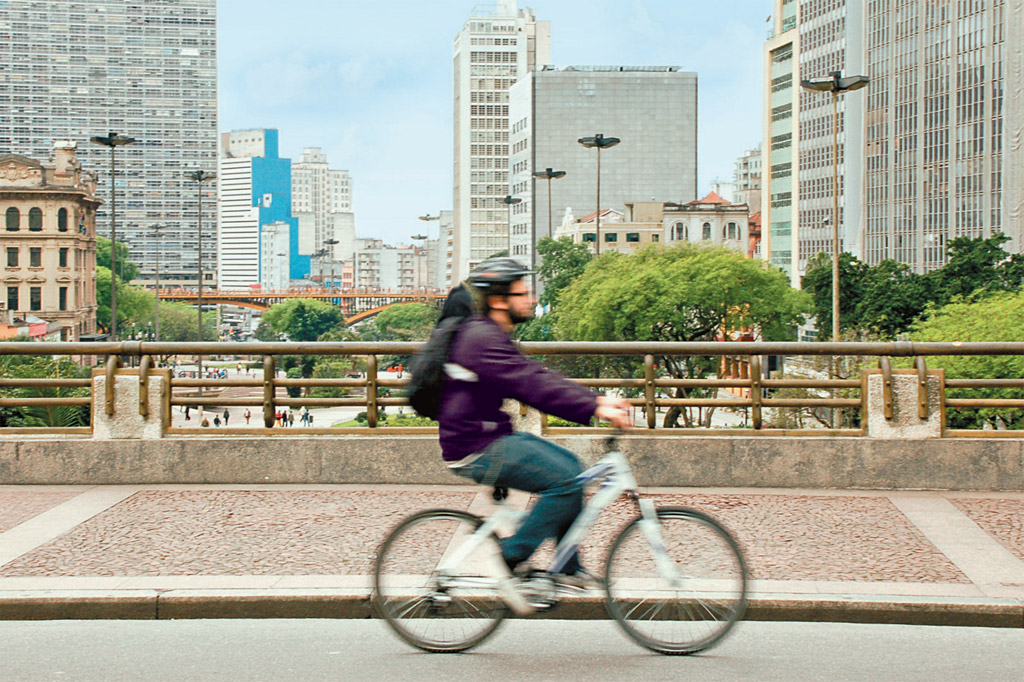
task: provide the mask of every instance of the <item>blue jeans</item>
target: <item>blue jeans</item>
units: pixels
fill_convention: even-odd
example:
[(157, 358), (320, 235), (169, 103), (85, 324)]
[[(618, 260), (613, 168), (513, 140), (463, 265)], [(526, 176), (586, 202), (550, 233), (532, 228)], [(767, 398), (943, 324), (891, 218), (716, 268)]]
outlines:
[[(466, 466), (453, 469), (454, 473), (480, 483), (511, 488), (539, 494), (540, 498), (526, 517), (515, 534), (499, 541), (505, 560), (511, 568), (528, 559), (546, 538), (560, 540), (570, 527), (582, 509), (583, 491), (576, 478), (582, 471), (580, 460), (570, 451), (529, 433), (515, 432), (491, 443), (476, 460)], [(574, 553), (561, 571), (570, 574), (575, 573), (580, 567), (578, 554)]]

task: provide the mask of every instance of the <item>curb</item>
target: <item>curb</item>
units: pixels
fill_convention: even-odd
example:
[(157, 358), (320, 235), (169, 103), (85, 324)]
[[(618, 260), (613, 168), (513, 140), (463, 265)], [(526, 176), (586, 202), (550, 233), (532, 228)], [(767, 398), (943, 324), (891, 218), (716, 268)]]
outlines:
[[(374, 617), (367, 592), (341, 592), (334, 590), (236, 590), (104, 591), (13, 591), (0, 595), (0, 620), (152, 620), (233, 618), (239, 619), (298, 618), (362, 619)], [(1024, 601), (1007, 599), (973, 600), (928, 600), (845, 598), (753, 598), (749, 601), (745, 621), (782, 621), (991, 627), (1024, 629)], [(595, 596), (564, 599), (554, 610), (530, 617), (566, 620), (608, 620), (603, 599)]]

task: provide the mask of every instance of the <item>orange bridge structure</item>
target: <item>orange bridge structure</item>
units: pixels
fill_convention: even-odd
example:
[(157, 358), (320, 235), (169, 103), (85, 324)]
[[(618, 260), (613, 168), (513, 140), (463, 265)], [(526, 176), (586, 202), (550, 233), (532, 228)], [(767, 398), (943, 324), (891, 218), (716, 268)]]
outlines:
[[(265, 311), (272, 305), (292, 299), (313, 299), (328, 302), (341, 308), (349, 325), (374, 316), (383, 310), (393, 305), (417, 302), (440, 307), (447, 297), (447, 291), (431, 289), (391, 290), (307, 288), (280, 290), (225, 290), (204, 288), (202, 295), (204, 305), (230, 305)], [(161, 300), (198, 305), (198, 295), (195, 289), (178, 288), (174, 289), (161, 289), (159, 295)]]

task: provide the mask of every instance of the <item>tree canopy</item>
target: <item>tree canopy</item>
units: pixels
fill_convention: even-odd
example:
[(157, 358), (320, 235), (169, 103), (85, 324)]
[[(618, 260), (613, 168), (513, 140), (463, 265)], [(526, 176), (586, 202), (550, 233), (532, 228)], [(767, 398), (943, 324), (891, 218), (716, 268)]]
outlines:
[(344, 323), (344, 315), (338, 307), (329, 303), (312, 299), (299, 298), (289, 300), (283, 303), (271, 306), (263, 316), (260, 324), (278, 335), (282, 335), (293, 341), (315, 341), (323, 334)]
[(429, 336), (439, 316), (439, 310), (431, 306), (420, 303), (405, 303), (391, 306), (382, 311), (376, 316), (375, 325), (381, 340), (396, 341), (425, 341)]
[[(126, 244), (120, 241), (117, 244), (118, 275), (121, 282), (130, 282), (138, 277), (139, 271), (137, 264), (130, 260), (130, 253)], [(101, 266), (110, 269), (111, 261), (111, 240), (97, 235), (96, 256), (97, 267)]]
[(556, 240), (546, 236), (537, 243), (537, 253), (543, 258), (537, 272), (543, 285), (543, 290), (539, 297), (539, 302), (545, 306), (554, 307), (561, 292), (578, 277), (582, 274), (588, 263), (593, 259), (593, 255), (585, 244), (574, 244), (569, 236), (564, 236)]

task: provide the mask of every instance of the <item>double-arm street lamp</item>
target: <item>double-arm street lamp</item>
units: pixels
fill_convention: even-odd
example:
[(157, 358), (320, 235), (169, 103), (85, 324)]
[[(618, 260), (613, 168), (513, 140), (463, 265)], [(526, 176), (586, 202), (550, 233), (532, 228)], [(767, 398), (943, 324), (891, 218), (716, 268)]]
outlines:
[(831, 222), (832, 226), (832, 338), (837, 341), (840, 337), (840, 327), (839, 250), (839, 222), (838, 191), (839, 172), (838, 149), (838, 98), (840, 94), (866, 87), (870, 77), (862, 75), (842, 77), (842, 71), (833, 71), (829, 77), (801, 81), (801, 87), (809, 91), (828, 92), (832, 93), (833, 115), (832, 131), (833, 135), (832, 153), (833, 169), (833, 185), (832, 189), (833, 201)]
[(328, 283), (328, 289), (333, 281), (334, 275), (334, 256), (333, 247), (340, 243), (337, 239), (331, 238), (324, 241), (327, 255), (330, 260), (330, 279)]
[(157, 248), (155, 272), (155, 291), (154, 328), (154, 340), (158, 342), (160, 338), (159, 313), (160, 297), (160, 263), (162, 251), (162, 239), (163, 233), (160, 231), (168, 225), (156, 223), (150, 226), (157, 241)]
[[(547, 236), (553, 239), (552, 218), (552, 195), (551, 180), (560, 178), (566, 176), (566, 171), (554, 170), (549, 167), (542, 171), (536, 171), (532, 173), (533, 177), (537, 179), (546, 179), (548, 192), (548, 231)], [(531, 235), (531, 247), (530, 251), (531, 257), (531, 270), (536, 270), (536, 222), (534, 219), (533, 224), (533, 232)]]
[[(198, 190), (198, 259), (197, 264), (198, 284), (197, 291), (198, 313), (198, 342), (203, 342), (203, 304), (202, 300), (203, 278), (203, 267), (202, 260), (203, 256), (202, 245), (203, 241), (202, 228), (202, 207), (203, 183), (216, 178), (216, 173), (208, 172), (201, 169), (197, 169), (186, 174), (188, 178), (196, 181)], [(202, 354), (197, 354), (198, 379), (202, 379), (203, 370), (202, 363)], [(200, 422), (202, 421), (203, 405), (199, 404)], [(198, 390), (201, 398), (202, 392), (201, 384)]]
[(597, 174), (596, 193), (597, 205), (595, 239), (595, 255), (600, 255), (600, 213), (601, 213), (600, 190), (601, 150), (615, 146), (620, 143), (620, 139), (615, 137), (606, 137), (602, 134), (596, 134), (595, 136), (578, 138), (578, 143), (587, 148), (597, 148)]
[(110, 341), (117, 341), (117, 312), (116, 308), (117, 296), (117, 254), (116, 223), (116, 192), (115, 169), (115, 151), (117, 146), (124, 146), (135, 142), (135, 138), (121, 135), (115, 132), (109, 132), (108, 136), (91, 136), (90, 141), (96, 144), (109, 147), (111, 151), (111, 212), (110, 231), (111, 263), (111, 308)]
[(516, 197), (509, 195), (507, 195), (499, 200), (507, 206), (507, 235), (508, 239), (507, 254), (510, 258), (512, 255), (511, 239), (512, 235), (511, 226), (511, 206), (522, 202), (521, 198)]

